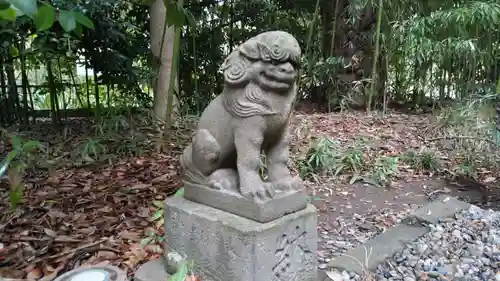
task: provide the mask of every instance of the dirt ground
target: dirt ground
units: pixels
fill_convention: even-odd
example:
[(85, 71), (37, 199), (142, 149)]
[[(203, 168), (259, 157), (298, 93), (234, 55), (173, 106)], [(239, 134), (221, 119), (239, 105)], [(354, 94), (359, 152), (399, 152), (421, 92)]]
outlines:
[[(403, 182), (398, 182), (396, 188), (386, 189), (376, 187), (366, 184), (344, 184), (334, 185), (324, 191), (316, 191), (316, 200), (311, 201), (318, 209), (320, 213), (320, 220), (327, 221), (333, 217), (345, 217), (352, 216), (356, 214), (366, 214), (386, 208), (391, 208), (397, 210), (401, 210), (407, 206), (411, 206), (416, 208), (430, 201), (436, 194), (446, 194), (470, 202), (479, 202), (483, 196), (481, 190), (467, 189), (462, 189), (456, 186), (447, 184), (445, 180), (439, 179), (428, 179), (423, 181)], [(313, 197), (314, 192), (310, 186), (309, 193)]]
[(384, 189), (362, 184), (349, 185), (349, 184), (332, 185), (327, 188), (317, 188), (309, 187), (309, 193), (312, 198), (311, 202), (318, 208), (318, 249), (317, 253), (320, 268), (325, 268), (330, 260), (365, 242), (389, 228), (397, 225), (411, 212), (441, 195), (456, 197), (466, 201), (479, 202), (483, 194), (478, 190), (464, 190), (448, 184), (443, 180), (435, 179), (428, 179), (423, 181), (403, 182), (395, 183), (396, 188)]

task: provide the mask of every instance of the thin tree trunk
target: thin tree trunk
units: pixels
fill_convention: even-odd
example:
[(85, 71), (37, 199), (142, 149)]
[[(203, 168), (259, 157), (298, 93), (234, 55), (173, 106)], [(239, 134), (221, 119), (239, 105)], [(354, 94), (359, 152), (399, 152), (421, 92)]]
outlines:
[[(74, 73), (72, 68), (69, 69), (69, 74), (75, 91), (75, 95), (79, 104), (79, 107), (84, 108), (84, 105), (80, 95), (79, 96), (79, 91), (77, 85), (77, 84)], [(67, 64), (69, 65), (69, 60), (67, 60)]]
[[(61, 90), (63, 106), (64, 114), (64, 118), (66, 119), (68, 118), (67, 111), (67, 104), (69, 103), (69, 99), (66, 103), (64, 87), (62, 91)], [(57, 65), (59, 77), (59, 82), (62, 83), (63, 83), (62, 67), (61, 68), (60, 59), (58, 56), (57, 61)], [(59, 107), (59, 103), (57, 103), (58, 108)], [(57, 96), (56, 97), (57, 99)], [(71, 97), (70, 98), (71, 100)]]
[(21, 35), (20, 47), (21, 73), (21, 78), (23, 97), (23, 109), (24, 113), (23, 124), (26, 128), (29, 124), (29, 115), (28, 94), (28, 88), (27, 90), (28, 84), (28, 78), (26, 73), (26, 69), (25, 50), (25, 42), (24, 35)]
[(54, 78), (52, 68), (52, 63), (50, 59), (46, 58), (47, 66), (46, 64), (47, 70), (48, 81), (50, 100), (51, 105), (51, 109), (52, 115), (51, 113), (52, 121), (53, 125), (56, 125), (58, 121), (58, 113), (56, 108), (57, 100), (56, 96), (57, 94), (54, 82)]
[[(172, 64), (175, 30), (174, 26), (168, 27), (166, 25), (166, 9), (163, 0), (154, 0), (150, 7), (150, 17), (151, 49), (153, 56), (153, 66), (157, 75), (155, 79), (153, 79), (154, 105), (153, 111), (155, 116), (161, 121), (165, 121), (167, 117), (168, 100), (170, 80), (170, 72), (172, 68)], [(178, 102), (174, 96), (172, 100), (174, 104), (173, 110), (177, 108)], [(178, 87), (177, 74), (174, 79), (176, 88)]]
[[(175, 32), (173, 41), (172, 56), (171, 67), (169, 77), (170, 75), (167, 102), (167, 111), (163, 135), (163, 144), (166, 144), (168, 139), (171, 137), (170, 131), (172, 122), (172, 116), (174, 105), (174, 101), (176, 85), (178, 74), (180, 57), (181, 30), (183, 28), (180, 26), (175, 26)], [(178, 3), (182, 8), (183, 4), (183, 0), (178, 0)]]
[(88, 114), (89, 119), (91, 116), (91, 110), (92, 108), (90, 100), (90, 86), (89, 82), (88, 65), (88, 60), (86, 55), (85, 58), (85, 72), (86, 90), (87, 104), (88, 112), (89, 116)]
[(110, 96), (110, 84), (109, 79), (108, 81), (109, 75), (106, 80), (106, 91), (107, 99), (106, 103), (107, 101), (107, 107), (109, 111), (111, 107)]
[(0, 84), (1, 90), (0, 88), (1, 93), (0, 100), (0, 120), (1, 124), (6, 125), (8, 125), (9, 121), (7, 120), (9, 119), (8, 112), (8, 106), (7, 88), (5, 80), (4, 68), (3, 57), (0, 57)]
[(4, 64), (3, 57), (0, 57), (0, 80), (1, 94), (0, 103), (1, 101), (0, 107), (1, 111), (0, 115), (2, 116), (4, 124), (8, 125), (10, 117), (8, 112), (10, 111), (8, 105), (8, 92), (5, 73), (4, 70)]
[[(230, 0), (230, 10), (229, 14), (230, 18), (229, 19), (230, 23), (229, 28), (229, 52), (230, 54), (233, 50), (234, 40), (233, 32), (233, 28), (234, 22), (233, 23), (234, 13), (234, 0)], [(193, 34), (195, 31), (196, 30), (193, 30)], [(196, 50), (193, 51), (196, 52)], [(195, 57), (196, 59), (196, 54)]]
[(19, 108), (20, 108), (16, 81), (15, 77), (14, 68), (12, 64), (13, 62), (12, 56), (8, 55), (8, 60), (12, 63), (10, 63), (5, 64), (5, 67), (7, 76), (7, 80), (9, 91), (9, 102), (7, 106), (13, 110), (9, 111), (13, 114), (11, 119), (13, 121), (18, 121), (19, 119)]
[(101, 118), (101, 109), (99, 93), (99, 86), (98, 81), (96, 64), (94, 62), (93, 67), (94, 86), (95, 104), (95, 119), (99, 122)]
[(495, 108), (496, 115), (495, 116), (495, 125), (494, 138), (496, 145), (497, 148), (500, 147), (500, 77), (499, 75), (496, 87), (496, 95), (497, 93)]
[(378, 81), (377, 68), (377, 63), (379, 58), (380, 42), (381, 23), (382, 19), (383, 4), (383, 0), (379, 0), (379, 4), (377, 16), (376, 36), (375, 43), (375, 49), (373, 59), (372, 75), (371, 88), (370, 90), (366, 107), (367, 112), (370, 112), (372, 100), (375, 93), (376, 86)]

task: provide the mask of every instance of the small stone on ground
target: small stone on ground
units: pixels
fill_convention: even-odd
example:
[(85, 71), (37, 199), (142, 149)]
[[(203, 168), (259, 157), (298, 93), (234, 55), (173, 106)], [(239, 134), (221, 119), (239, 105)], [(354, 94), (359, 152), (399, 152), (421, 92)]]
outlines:
[(152, 260), (147, 262), (139, 267), (135, 273), (134, 278), (135, 281), (166, 281), (171, 276), (167, 272), (163, 259)]

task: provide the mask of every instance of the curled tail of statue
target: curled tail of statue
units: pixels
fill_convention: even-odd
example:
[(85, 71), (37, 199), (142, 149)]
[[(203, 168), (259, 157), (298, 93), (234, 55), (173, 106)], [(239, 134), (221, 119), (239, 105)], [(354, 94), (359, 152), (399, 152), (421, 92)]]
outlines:
[(190, 183), (200, 184), (204, 184), (206, 182), (207, 178), (206, 176), (201, 173), (193, 163), (192, 160), (192, 151), (191, 153), (192, 148), (190, 144), (184, 151), (180, 158), (180, 164), (183, 171), (184, 176), (184, 180)]
[(184, 180), (195, 184), (206, 185), (209, 174), (210, 175), (216, 170), (220, 155), (220, 147), (217, 141), (209, 131), (205, 129), (199, 129), (196, 133), (191, 144), (185, 149), (180, 159), (180, 164), (184, 173)]

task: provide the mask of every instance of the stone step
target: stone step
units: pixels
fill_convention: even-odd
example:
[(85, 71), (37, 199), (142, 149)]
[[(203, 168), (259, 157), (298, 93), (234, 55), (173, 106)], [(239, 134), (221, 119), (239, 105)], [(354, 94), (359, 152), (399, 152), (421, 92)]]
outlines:
[[(337, 268), (341, 270), (349, 270), (361, 274), (363, 268), (373, 271), (376, 270), (377, 266), (392, 256), (398, 251), (402, 249), (405, 245), (414, 241), (429, 231), (429, 228), (425, 224), (435, 224), (440, 220), (452, 216), (459, 211), (463, 209), (467, 209), (471, 206), (470, 204), (459, 200), (453, 197), (441, 197), (440, 199), (430, 203), (416, 210), (402, 221), (403, 223), (388, 230), (378, 235), (364, 244), (350, 250), (345, 254), (330, 261), (327, 268)], [(366, 257), (371, 251), (371, 256), (367, 259)], [(319, 279), (323, 281), (329, 279)]]

